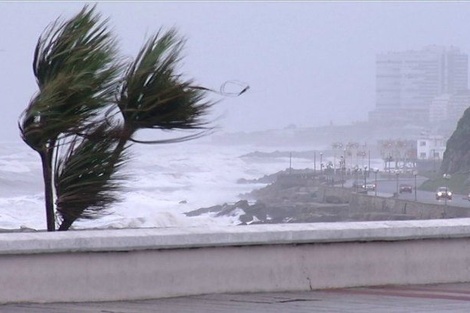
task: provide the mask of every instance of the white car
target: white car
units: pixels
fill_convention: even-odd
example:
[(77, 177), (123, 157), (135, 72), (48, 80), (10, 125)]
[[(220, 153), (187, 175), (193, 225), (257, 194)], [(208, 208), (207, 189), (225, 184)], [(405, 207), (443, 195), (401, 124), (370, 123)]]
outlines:
[(436, 195), (436, 200), (445, 199), (452, 200), (452, 192), (446, 187), (439, 187), (436, 191), (435, 197)]
[(376, 187), (377, 186), (373, 183), (367, 183), (369, 184), (362, 185), (362, 188), (368, 191), (375, 191)]

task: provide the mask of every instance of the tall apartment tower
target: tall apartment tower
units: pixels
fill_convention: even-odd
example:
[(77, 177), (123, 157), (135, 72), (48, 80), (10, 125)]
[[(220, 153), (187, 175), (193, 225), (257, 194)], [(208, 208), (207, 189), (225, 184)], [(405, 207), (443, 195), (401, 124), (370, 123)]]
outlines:
[(415, 51), (391, 52), (378, 54), (376, 58), (376, 110), (369, 113), (369, 120), (380, 122), (388, 121), (398, 122), (429, 123), (430, 107), (435, 97), (445, 94), (455, 94), (468, 88), (468, 55), (460, 52), (458, 48), (452, 47), (428, 46), (421, 50)]

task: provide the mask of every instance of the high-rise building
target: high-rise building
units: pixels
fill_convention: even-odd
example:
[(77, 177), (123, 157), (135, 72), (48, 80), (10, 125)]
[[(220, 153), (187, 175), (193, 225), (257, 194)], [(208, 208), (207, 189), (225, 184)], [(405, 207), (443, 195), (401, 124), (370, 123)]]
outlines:
[[(446, 93), (447, 94), (442, 94), (433, 98), (431, 102), (429, 113), (429, 121), (432, 123), (436, 123), (448, 120), (449, 118), (449, 111), (451, 104), (452, 97), (450, 94)], [(460, 112), (458, 113), (464, 113), (462, 112), (464, 111)]]
[(468, 88), (468, 55), (461, 52), (457, 47), (428, 46), (421, 50), (413, 51), (391, 52), (378, 54), (376, 60), (376, 110), (369, 113), (369, 121), (397, 121), (417, 123), (421, 122), (426, 123), (430, 121), (430, 108), (434, 98), (446, 94), (452, 95)]
[(444, 94), (435, 97), (432, 101), (430, 108), (430, 114), (429, 118), (431, 123), (437, 123), (448, 122), (456, 124), (461, 117), (462, 117), (465, 110), (470, 107), (470, 90), (462, 90), (452, 94)]

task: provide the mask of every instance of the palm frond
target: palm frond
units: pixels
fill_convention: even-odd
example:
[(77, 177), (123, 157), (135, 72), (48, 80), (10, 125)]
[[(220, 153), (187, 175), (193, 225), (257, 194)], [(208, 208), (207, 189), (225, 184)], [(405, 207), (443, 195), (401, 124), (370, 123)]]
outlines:
[(23, 138), (29, 145), (37, 145), (57, 137), (62, 133), (74, 133), (86, 127), (85, 123), (96, 116), (103, 107), (110, 104), (114, 98), (117, 78), (122, 71), (122, 64), (116, 61), (117, 52), (115, 40), (107, 30), (106, 21), (99, 23), (100, 15), (94, 13), (94, 7), (85, 6), (81, 12), (67, 22), (63, 23), (55, 22), (45, 31), (38, 41), (34, 55), (33, 68), (39, 88), (39, 92), (32, 100), (22, 116), (20, 123), (20, 129)]
[(178, 129), (202, 129), (208, 124), (204, 119), (213, 103), (205, 100), (207, 89), (195, 87), (192, 80), (184, 80), (181, 74), (177, 73), (177, 67), (184, 41), (178, 37), (174, 29), (162, 34), (158, 34), (149, 39), (139, 53), (136, 59), (129, 67), (122, 85), (118, 105), (122, 112), (126, 125), (134, 132), (140, 129), (161, 129), (165, 130)]
[(87, 132), (84, 136), (75, 136), (70, 144), (68, 149), (64, 156), (58, 159), (55, 168), (55, 186), (57, 194), (56, 205), (58, 213), (63, 221), (59, 230), (66, 230), (76, 219), (89, 219), (101, 216), (111, 204), (119, 200), (117, 193), (120, 189), (119, 183), (123, 178), (119, 172), (126, 159), (126, 149), (120, 136), (121, 128), (109, 129), (107, 125), (102, 124)]

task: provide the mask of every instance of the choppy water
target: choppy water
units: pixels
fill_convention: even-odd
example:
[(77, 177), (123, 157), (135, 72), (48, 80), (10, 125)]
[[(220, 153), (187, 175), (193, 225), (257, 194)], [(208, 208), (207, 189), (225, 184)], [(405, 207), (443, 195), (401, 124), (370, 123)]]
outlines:
[[(207, 142), (185, 142), (187, 143), (164, 145), (141, 145), (132, 147), (131, 159), (123, 171), (129, 176), (122, 194), (124, 201), (116, 204), (112, 208), (109, 215), (93, 221), (82, 221), (74, 224), (76, 228), (109, 227), (168, 227), (202, 225), (229, 225), (238, 223), (238, 216), (216, 218), (208, 214), (197, 217), (186, 217), (183, 213), (191, 210), (239, 200), (238, 195), (263, 186), (250, 184), (236, 184), (239, 178), (254, 179), (288, 168), (291, 160), (287, 158), (258, 159), (254, 158), (240, 158), (244, 154), (255, 151), (263, 151), (261, 147), (239, 146), (217, 146)], [(0, 229), (16, 229), (22, 227), (37, 229), (46, 229), (44, 211), (41, 166), (38, 154), (21, 142), (16, 143), (1, 143), (0, 148)], [(294, 159), (291, 165), (295, 168), (312, 168), (312, 161), (307, 159)], [(270, 152), (272, 148), (264, 150)]]

